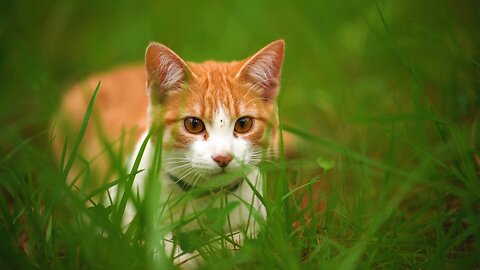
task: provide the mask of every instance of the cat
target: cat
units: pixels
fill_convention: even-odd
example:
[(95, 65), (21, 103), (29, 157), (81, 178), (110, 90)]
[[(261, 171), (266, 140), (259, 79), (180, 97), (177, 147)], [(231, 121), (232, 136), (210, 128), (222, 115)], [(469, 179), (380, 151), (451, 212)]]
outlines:
[[(78, 85), (66, 94), (60, 110), (59, 122), (78, 127), (80, 122), (79, 113), (86, 108), (88, 93), (84, 89), (92, 86), (99, 79), (103, 80), (95, 106), (95, 112), (104, 128), (104, 136), (110, 141), (119, 137), (122, 132), (130, 129), (128, 141), (138, 140), (128, 163), (133, 168), (138, 153), (143, 152), (138, 172), (131, 191), (142, 198), (148, 181), (149, 169), (154, 162), (156, 150), (161, 146), (162, 150), (161, 170), (157, 177), (161, 187), (160, 202), (169, 207), (162, 217), (164, 224), (183, 223), (178, 232), (195, 230), (202, 227), (198, 218), (192, 221), (183, 220), (187, 215), (202, 213), (210, 209), (216, 209), (228, 203), (232, 206), (228, 213), (228, 222), (223, 223), (223, 231), (231, 233), (233, 246), (240, 245), (245, 237), (255, 237), (266, 217), (266, 211), (261, 199), (264, 194), (264, 178), (256, 165), (263, 159), (275, 155), (279, 137), (276, 98), (279, 91), (285, 44), (283, 40), (277, 40), (267, 45), (252, 56), (240, 61), (224, 62), (208, 61), (201, 63), (186, 62), (165, 45), (153, 42), (146, 48), (145, 67), (131, 66), (88, 79), (86, 86)], [(90, 146), (82, 152), (86, 158), (96, 156), (102, 148), (94, 126), (89, 125), (83, 143)], [(174, 255), (178, 264), (184, 263), (197, 255), (183, 251), (171, 240), (175, 238), (175, 230), (165, 236), (166, 251)], [(106, 175), (106, 159), (100, 155), (91, 166)], [(127, 225), (136, 215), (134, 204), (128, 203), (124, 220)], [(191, 194), (183, 204), (170, 205), (169, 201), (184, 197)], [(109, 191), (114, 197), (109, 201), (117, 201), (115, 187)], [(146, 96), (141, 87), (144, 78), (146, 82)], [(76, 120), (69, 119), (76, 116)]]

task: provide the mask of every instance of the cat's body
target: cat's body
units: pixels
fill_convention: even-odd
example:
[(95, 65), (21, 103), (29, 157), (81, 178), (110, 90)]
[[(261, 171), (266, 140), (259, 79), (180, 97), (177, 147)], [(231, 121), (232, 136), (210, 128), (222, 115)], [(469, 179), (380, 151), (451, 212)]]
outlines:
[[(162, 146), (162, 168), (158, 176), (161, 186), (160, 202), (168, 206), (162, 221), (166, 224), (174, 224), (186, 216), (201, 213), (207, 209), (220, 207), (233, 202), (238, 202), (231, 212), (223, 230), (240, 236), (244, 233), (254, 237), (259, 229), (258, 220), (266, 217), (266, 212), (258, 196), (263, 196), (263, 178), (256, 165), (262, 158), (270, 156), (274, 151), (277, 134), (277, 116), (275, 100), (279, 87), (281, 69), (283, 62), (284, 42), (280, 40), (268, 45), (253, 56), (238, 62), (222, 62), (186, 63), (172, 51), (161, 44), (153, 43), (146, 49), (146, 69), (134, 66), (121, 69), (89, 79), (87, 84), (73, 88), (66, 96), (60, 110), (62, 127), (68, 124), (78, 127), (90, 96), (84, 89), (93, 89), (98, 79), (102, 81), (95, 108), (98, 121), (103, 128), (102, 136), (111, 142), (126, 134), (127, 142), (138, 141), (129, 162), (131, 168), (147, 133), (151, 136), (147, 144), (139, 169), (146, 169), (135, 178), (133, 191), (142, 197), (145, 190), (148, 172), (158, 146)], [(93, 160), (93, 169), (105, 175), (107, 160), (103, 155), (94, 158), (103, 149), (98, 134), (99, 127), (91, 125), (85, 137), (83, 154), (87, 160)], [(184, 223), (180, 230), (190, 230), (202, 228), (201, 217)], [(168, 203), (187, 194), (193, 194), (181, 204)], [(129, 204), (126, 215), (129, 222), (135, 214), (135, 209)], [(219, 184), (213, 184), (215, 179), (220, 179)], [(147, 95), (144, 90), (146, 81)], [(59, 141), (56, 148), (61, 148)], [(120, 147), (114, 146), (114, 151)]]

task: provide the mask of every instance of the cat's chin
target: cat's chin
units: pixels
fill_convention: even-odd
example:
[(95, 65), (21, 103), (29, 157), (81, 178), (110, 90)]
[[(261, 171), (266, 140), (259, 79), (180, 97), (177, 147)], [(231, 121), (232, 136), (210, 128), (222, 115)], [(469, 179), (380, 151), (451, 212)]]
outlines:
[(204, 175), (205, 178), (211, 178), (227, 176), (228, 175), (233, 176), (237, 176), (242, 175), (242, 172), (244, 172), (250, 168), (246, 167), (232, 167), (228, 166), (230, 167), (220, 168), (216, 168), (205, 172)]
[(218, 169), (205, 172), (202, 175), (202, 179), (203, 177), (204, 181), (209, 181), (210, 179), (217, 178), (225, 177), (233, 172), (232, 170), (227, 170), (223, 168), (222, 169)]
[(228, 168), (217, 168), (210, 170), (201, 172), (201, 179), (196, 181), (199, 183), (208, 182), (214, 180), (219, 180), (228, 184), (229, 182), (233, 182), (239, 179), (244, 177), (244, 172), (246, 171), (239, 168), (230, 168), (226, 167)]

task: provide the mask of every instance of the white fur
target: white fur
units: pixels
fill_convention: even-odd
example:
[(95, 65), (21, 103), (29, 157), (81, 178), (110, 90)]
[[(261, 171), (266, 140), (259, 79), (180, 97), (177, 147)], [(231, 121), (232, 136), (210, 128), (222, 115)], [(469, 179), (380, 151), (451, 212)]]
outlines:
[(275, 64), (276, 56), (275, 54), (269, 52), (265, 52), (265, 53), (261, 55), (256, 58), (254, 63), (250, 66), (248, 72), (250, 77), (262, 84), (271, 80), (275, 78), (273, 72), (273, 68)]
[(173, 59), (171, 55), (161, 54), (157, 57), (159, 57), (159, 63), (160, 65), (159, 70), (161, 70), (165, 71), (165, 77), (163, 81), (161, 83), (161, 87), (164, 89), (169, 89), (177, 83), (183, 78), (184, 72), (182, 67)]
[(270, 81), (278, 79), (275, 74), (275, 69), (279, 67), (277, 67), (278, 55), (274, 51), (268, 50), (259, 52), (249, 59), (236, 75), (237, 78), (241, 76), (246, 73), (251, 80), (255, 86), (268, 86)]
[(252, 147), (248, 141), (234, 137), (233, 132), (236, 119), (230, 119), (223, 108), (219, 107), (214, 115), (213, 119), (210, 123), (206, 121), (205, 122), (206, 129), (208, 133), (208, 140), (197, 140), (191, 145), (189, 150), (183, 155), (192, 163), (192, 167), (196, 168), (203, 176), (221, 172), (222, 170), (212, 158), (219, 155), (223, 156), (229, 154), (234, 157), (225, 169), (226, 173), (227, 172), (237, 169), (244, 164), (248, 163), (248, 157), (252, 150)]
[[(158, 180), (161, 184), (161, 202), (165, 204), (168, 197), (172, 201), (186, 194), (167, 174), (172, 174), (183, 181), (197, 185), (208, 182), (212, 175), (223, 171), (212, 157), (219, 155), (231, 154), (234, 158), (225, 168), (226, 172), (232, 171), (249, 163), (249, 172), (246, 178), (254, 185), (259, 193), (263, 195), (263, 179), (257, 167), (253, 166), (255, 161), (252, 156), (255, 150), (248, 141), (234, 137), (233, 132), (236, 119), (232, 119), (222, 107), (218, 108), (211, 121), (204, 121), (209, 136), (206, 140), (202, 138), (195, 141), (185, 150), (174, 150), (163, 153), (163, 162), (162, 171)], [(242, 243), (244, 236), (242, 232), (246, 231), (248, 237), (256, 237), (259, 227), (254, 217), (251, 216), (251, 207), (259, 213), (261, 217), (266, 218), (266, 212), (264, 207), (248, 184), (245, 179), (236, 190), (231, 193), (227, 193), (221, 196), (210, 195), (205, 197), (193, 198), (181, 207), (168, 208), (162, 218), (164, 225), (172, 224), (180, 218), (191, 213), (200, 212), (209, 207), (220, 207), (225, 196), (228, 202), (240, 201), (240, 204), (229, 215), (230, 223), (226, 224), (224, 229), (227, 234), (233, 232), (236, 241)], [(152, 143), (148, 142), (139, 169), (148, 169), (151, 165), (155, 147)], [(143, 194), (147, 174), (145, 170), (136, 177), (132, 192)], [(126, 209), (124, 222), (128, 224), (135, 215), (135, 210), (130, 203)], [(184, 254), (178, 258), (177, 263), (184, 261), (189, 261), (189, 265), (184, 267), (192, 267), (192, 258), (195, 254)], [(172, 233), (166, 235), (165, 245), (167, 254), (174, 250), (171, 239)], [(187, 231), (200, 228), (198, 221), (184, 225), (181, 229)], [(145, 137), (145, 134), (138, 142), (134, 153), (138, 152)], [(182, 254), (181, 249), (175, 248), (175, 254)], [(132, 155), (130, 167), (132, 166), (136, 155)], [(242, 200), (251, 204), (251, 206), (243, 204)], [(168, 131), (163, 135), (168, 138)], [(174, 169), (179, 165), (181, 169)], [(231, 182), (239, 180), (233, 178)]]

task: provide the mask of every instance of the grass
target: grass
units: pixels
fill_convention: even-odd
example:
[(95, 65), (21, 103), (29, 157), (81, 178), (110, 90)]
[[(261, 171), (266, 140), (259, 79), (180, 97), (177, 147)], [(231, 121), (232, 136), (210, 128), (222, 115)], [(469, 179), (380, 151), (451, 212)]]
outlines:
[[(262, 163), (262, 171), (266, 174), (268, 193), (264, 198), (269, 218), (258, 238), (249, 240), (237, 253), (225, 249), (226, 237), (215, 236), (218, 242), (207, 245), (202, 254), (206, 262), (204, 269), (471, 269), (479, 268), (480, 206), (478, 109), (479, 105), (479, 7), (477, 1), (458, 3), (446, 1), (352, 1), (348, 4), (269, 1), (220, 2), (211, 0), (207, 4), (171, 2), (134, 4), (124, 1), (98, 3), (93, 6), (82, 1), (50, 1), (46, 3), (2, 3), (0, 31), (0, 118), (2, 122), (0, 143), (0, 269), (166, 269), (173, 267), (171, 257), (158, 252), (164, 231), (155, 226), (160, 209), (155, 202), (160, 191), (156, 181), (149, 181), (146, 198), (137, 202), (139, 216), (126, 231), (122, 229), (121, 217), (128, 197), (137, 194), (126, 192), (124, 202), (106, 209), (97, 197), (109, 187), (104, 185), (91, 192), (65, 181), (74, 160), (80, 160), (75, 151), (65, 152), (60, 169), (50, 154), (50, 145), (56, 136), (47, 124), (58, 106), (61, 94), (70, 84), (89, 74), (123, 64), (142, 61), (144, 49), (150, 40), (163, 41), (187, 60), (202, 61), (209, 57), (222, 60), (241, 59), (276, 38), (285, 38), (287, 43), (281, 95), (279, 99), (282, 128), (300, 139), (300, 156), (293, 160), (280, 159), (273, 163)], [(121, 166), (124, 154), (111, 151), (109, 156), (119, 177), (115, 183), (129, 187), (136, 176), (136, 170), (128, 171)], [(225, 203), (226, 210), (214, 209), (207, 213), (214, 224), (221, 221), (232, 205)], [(179, 236), (182, 246), (195, 246), (203, 241), (192, 234)], [(87, 172), (81, 181), (103, 182)], [(72, 144), (83, 147), (80, 132)], [(156, 160), (161, 160), (161, 149), (157, 149)], [(90, 112), (86, 112), (85, 121), (89, 120)]]

